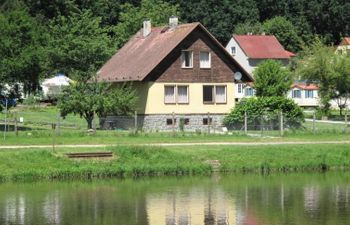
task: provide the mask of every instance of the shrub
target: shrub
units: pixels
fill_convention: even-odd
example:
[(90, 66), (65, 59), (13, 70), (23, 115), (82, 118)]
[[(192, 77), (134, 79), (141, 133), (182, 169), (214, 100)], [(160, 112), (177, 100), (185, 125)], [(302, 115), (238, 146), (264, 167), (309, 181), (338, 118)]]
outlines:
[(244, 123), (244, 115), (247, 111), (248, 119), (248, 123), (259, 123), (262, 115), (263, 115), (276, 124), (278, 124), (278, 116), (280, 111), (282, 111), (284, 116), (284, 120), (288, 128), (300, 128), (304, 120), (304, 116), (302, 110), (293, 100), (282, 97), (260, 97), (256, 98), (252, 98), (244, 99), (224, 118), (224, 125), (230, 128), (234, 128), (241, 127)]

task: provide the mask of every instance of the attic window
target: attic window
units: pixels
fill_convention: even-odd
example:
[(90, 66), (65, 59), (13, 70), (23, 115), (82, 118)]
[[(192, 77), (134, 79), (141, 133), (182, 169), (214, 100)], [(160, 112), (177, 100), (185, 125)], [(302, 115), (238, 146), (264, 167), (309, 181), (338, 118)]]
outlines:
[(210, 52), (201, 51), (200, 54), (200, 68), (211, 68), (211, 57)]
[(231, 55), (234, 55), (232, 56), (236, 55), (236, 47), (231, 47)]
[(192, 68), (193, 66), (193, 51), (182, 51), (181, 57), (182, 61), (182, 68)]

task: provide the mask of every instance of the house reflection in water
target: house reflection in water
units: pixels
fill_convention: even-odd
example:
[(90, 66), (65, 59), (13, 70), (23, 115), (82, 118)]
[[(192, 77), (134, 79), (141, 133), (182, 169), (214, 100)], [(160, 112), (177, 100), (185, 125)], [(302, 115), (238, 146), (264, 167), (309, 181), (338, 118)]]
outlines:
[(224, 192), (219, 189), (213, 189), (207, 192), (198, 192), (198, 189), (184, 193), (179, 192), (169, 193), (151, 194), (146, 197), (146, 205), (148, 217), (148, 224), (157, 225), (213, 225), (236, 225), (236, 209), (234, 201), (227, 196)]

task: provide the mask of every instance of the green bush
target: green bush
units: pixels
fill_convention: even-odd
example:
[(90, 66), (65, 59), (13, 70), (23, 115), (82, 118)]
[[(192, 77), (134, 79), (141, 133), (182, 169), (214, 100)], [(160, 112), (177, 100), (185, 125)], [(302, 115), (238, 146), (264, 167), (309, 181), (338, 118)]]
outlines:
[(252, 98), (244, 99), (234, 108), (232, 110), (224, 119), (224, 125), (230, 128), (236, 128), (241, 127), (244, 123), (244, 115), (246, 111), (248, 118), (248, 123), (259, 123), (262, 117), (263, 116), (268, 118), (272, 123), (275, 122), (274, 124), (278, 124), (279, 114), (282, 110), (284, 116), (284, 120), (287, 127), (292, 129), (301, 127), (304, 120), (304, 116), (302, 110), (293, 100), (282, 97), (260, 97), (256, 98)]

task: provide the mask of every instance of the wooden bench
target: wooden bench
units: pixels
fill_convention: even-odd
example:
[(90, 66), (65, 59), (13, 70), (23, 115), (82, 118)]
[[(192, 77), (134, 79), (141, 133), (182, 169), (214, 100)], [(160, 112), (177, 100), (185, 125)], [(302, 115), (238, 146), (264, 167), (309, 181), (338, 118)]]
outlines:
[(65, 155), (69, 158), (96, 158), (109, 157), (113, 157), (113, 153), (109, 151), (110, 152), (87, 152), (71, 153), (66, 153)]

